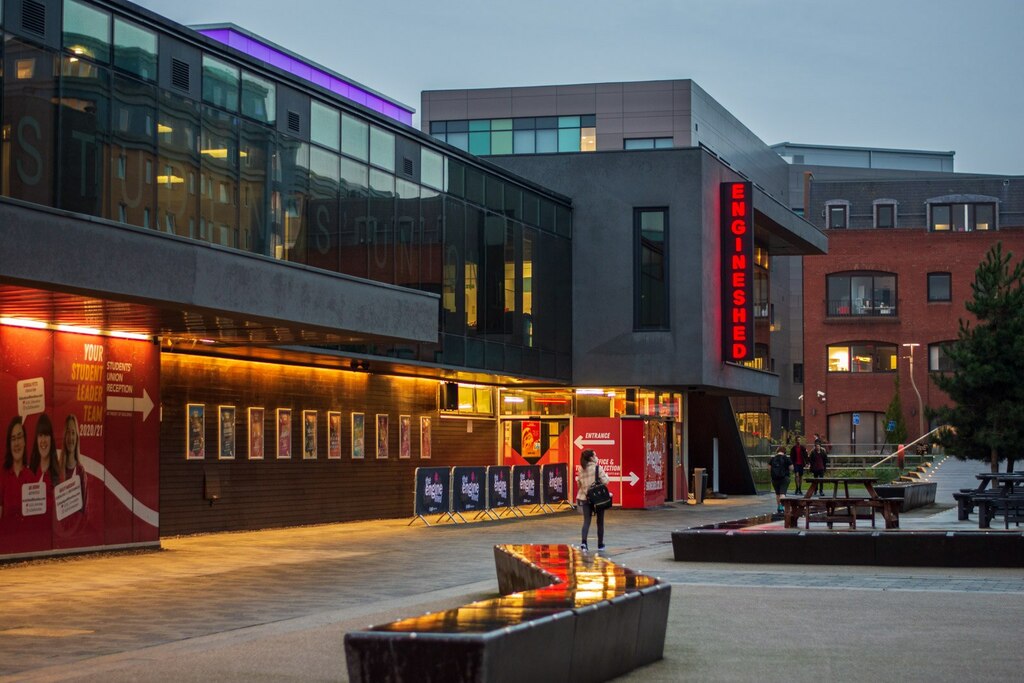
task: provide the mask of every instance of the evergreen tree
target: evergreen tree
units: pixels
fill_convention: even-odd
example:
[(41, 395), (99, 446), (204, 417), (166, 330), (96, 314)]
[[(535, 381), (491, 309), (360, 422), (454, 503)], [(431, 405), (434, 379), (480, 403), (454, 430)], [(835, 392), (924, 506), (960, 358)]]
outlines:
[(1008, 460), (1008, 471), (1012, 471), (1015, 452), (1024, 442), (1024, 262), (1011, 267), (1012, 254), (1007, 252), (1004, 256), (1001, 244), (997, 242), (977, 269), (972, 289), (973, 298), (966, 302), (966, 309), (976, 317), (976, 324), (960, 319), (958, 339), (946, 349), (954, 370), (948, 374), (933, 373), (933, 381), (956, 403), (953, 407), (940, 409), (935, 413), (950, 429), (941, 435), (940, 441), (963, 459), (989, 460), (993, 472), (998, 471), (998, 462)]
[(906, 443), (908, 435), (907, 427), (904, 418), (900, 395), (900, 387), (899, 376), (896, 374), (894, 385), (894, 395), (887, 408), (885, 414), (886, 428), (890, 422), (895, 422), (895, 427), (894, 431), (886, 431), (885, 443), (895, 445)]

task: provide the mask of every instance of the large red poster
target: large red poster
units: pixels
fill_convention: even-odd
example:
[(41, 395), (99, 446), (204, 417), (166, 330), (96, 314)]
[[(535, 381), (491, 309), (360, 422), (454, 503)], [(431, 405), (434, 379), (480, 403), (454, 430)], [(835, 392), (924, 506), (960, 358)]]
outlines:
[[(159, 351), (146, 341), (0, 325), (0, 420), (6, 427), (5, 459), (0, 475), (0, 555), (157, 540), (158, 536), (158, 462), (159, 416), (152, 397), (159, 395)], [(18, 439), (24, 436), (24, 454), (19, 453)]]

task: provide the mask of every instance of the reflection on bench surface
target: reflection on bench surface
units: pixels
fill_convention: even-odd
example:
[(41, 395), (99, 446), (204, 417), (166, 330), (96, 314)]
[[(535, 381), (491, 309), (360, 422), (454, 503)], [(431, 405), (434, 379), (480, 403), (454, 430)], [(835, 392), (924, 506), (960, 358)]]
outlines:
[(349, 673), (351, 681), (604, 681), (662, 658), (671, 587), (655, 578), (618, 565), (608, 559), (565, 545), (498, 545), (494, 549), (500, 596), (436, 613), (402, 619), (344, 636)]

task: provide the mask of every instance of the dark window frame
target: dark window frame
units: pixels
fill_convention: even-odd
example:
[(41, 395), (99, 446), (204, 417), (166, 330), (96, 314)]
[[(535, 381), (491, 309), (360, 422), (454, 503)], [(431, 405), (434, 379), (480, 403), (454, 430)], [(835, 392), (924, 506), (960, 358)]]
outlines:
[[(897, 273), (881, 271), (843, 271), (826, 274), (826, 317), (846, 317), (867, 318), (876, 316), (889, 318), (898, 316), (899, 312), (899, 277)], [(854, 277), (872, 277), (872, 283), (871, 302), (876, 301), (877, 297), (875, 293), (878, 289), (875, 284), (876, 278), (893, 278), (892, 299), (891, 303), (878, 306), (856, 312), (852, 288)], [(845, 300), (833, 301), (829, 299), (832, 291), (831, 282), (832, 278), (845, 278), (851, 280)], [(843, 310), (844, 303), (847, 310)]]
[[(669, 246), (669, 210), (667, 206), (660, 207), (635, 207), (633, 213), (634, 266), (633, 270), (634, 316), (634, 331), (668, 331), (670, 326)], [(662, 283), (662, 309), (660, 313), (660, 319), (654, 322), (645, 322), (646, 312), (642, 298), (643, 267), (645, 250), (661, 256)], [(663, 217), (663, 239), (660, 246), (642, 237), (642, 216), (647, 213), (661, 213)]]
[[(835, 203), (826, 206), (826, 229), (848, 229), (850, 226), (850, 208), (848, 204), (842, 203)], [(842, 215), (842, 225), (836, 225), (833, 219), (833, 211), (839, 211)]]
[[(938, 271), (940, 272), (929, 272), (926, 277), (927, 291), (927, 302), (952, 302), (952, 280), (951, 273)], [(933, 295), (933, 289), (932, 280), (933, 276), (945, 276), (947, 287), (947, 295), (944, 299)]]
[[(890, 374), (897, 372), (898, 368), (890, 369), (876, 369), (882, 360), (878, 352), (881, 347), (892, 349), (892, 356), (896, 357), (898, 365), (899, 348), (897, 343), (873, 341), (848, 341), (826, 344), (826, 373), (831, 374), (856, 375)], [(829, 366), (829, 351), (833, 348), (847, 348), (848, 370), (832, 370)], [(866, 348), (871, 347), (871, 370), (854, 370), (853, 355), (853, 348)]]
[[(952, 362), (948, 360), (948, 356), (944, 351), (956, 341), (951, 340), (949, 341), (936, 342), (928, 345), (928, 358), (927, 363), (929, 372), (937, 372), (944, 373), (953, 372), (955, 368), (952, 367)], [(940, 357), (937, 363), (933, 363), (933, 349), (938, 349)], [(943, 368), (943, 360), (947, 360), (948, 366)]]
[[(991, 221), (985, 231), (993, 231), (997, 229), (996, 221), (998, 214), (997, 207), (994, 202), (944, 202), (928, 204), (928, 232), (971, 232), (978, 231), (977, 224), (977, 213), (978, 207), (987, 207), (991, 212)], [(945, 209), (949, 213), (948, 229), (936, 229), (936, 220), (935, 213), (937, 209)], [(958, 210), (963, 213), (964, 224), (962, 229), (957, 229)]]
[[(897, 207), (895, 203), (889, 202), (878, 202), (874, 208), (874, 227), (877, 229), (892, 229), (896, 227), (896, 217)], [(887, 225), (883, 225), (881, 219), (881, 210), (886, 210), (891, 211)]]

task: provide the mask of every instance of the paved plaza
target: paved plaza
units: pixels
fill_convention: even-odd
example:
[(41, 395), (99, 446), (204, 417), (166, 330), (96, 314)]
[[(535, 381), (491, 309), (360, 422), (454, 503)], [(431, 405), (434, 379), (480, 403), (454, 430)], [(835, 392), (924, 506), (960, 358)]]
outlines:
[[(516, 520), (427, 527), (394, 520), (164, 539), (159, 552), (115, 553), (20, 563), (1, 567), (0, 681), (199, 681), (346, 681), (342, 639), (345, 631), (491, 596), (497, 592), (492, 546), (497, 543), (578, 543), (579, 517), (568, 512)], [(909, 681), (1016, 680), (1024, 668), (1024, 653), (1015, 645), (1024, 612), (1024, 569), (879, 568), (677, 563), (672, 559), (671, 530), (770, 512), (775, 498), (767, 495), (711, 500), (700, 506), (672, 504), (648, 511), (613, 510), (608, 516), (608, 554), (617, 562), (661, 577), (674, 584), (665, 659), (618, 680), (633, 681), (835, 681), (895, 676)], [(950, 492), (971, 484), (978, 465), (946, 460), (937, 470), (939, 506), (902, 516), (903, 528), (976, 528), (976, 520), (957, 523)]]

